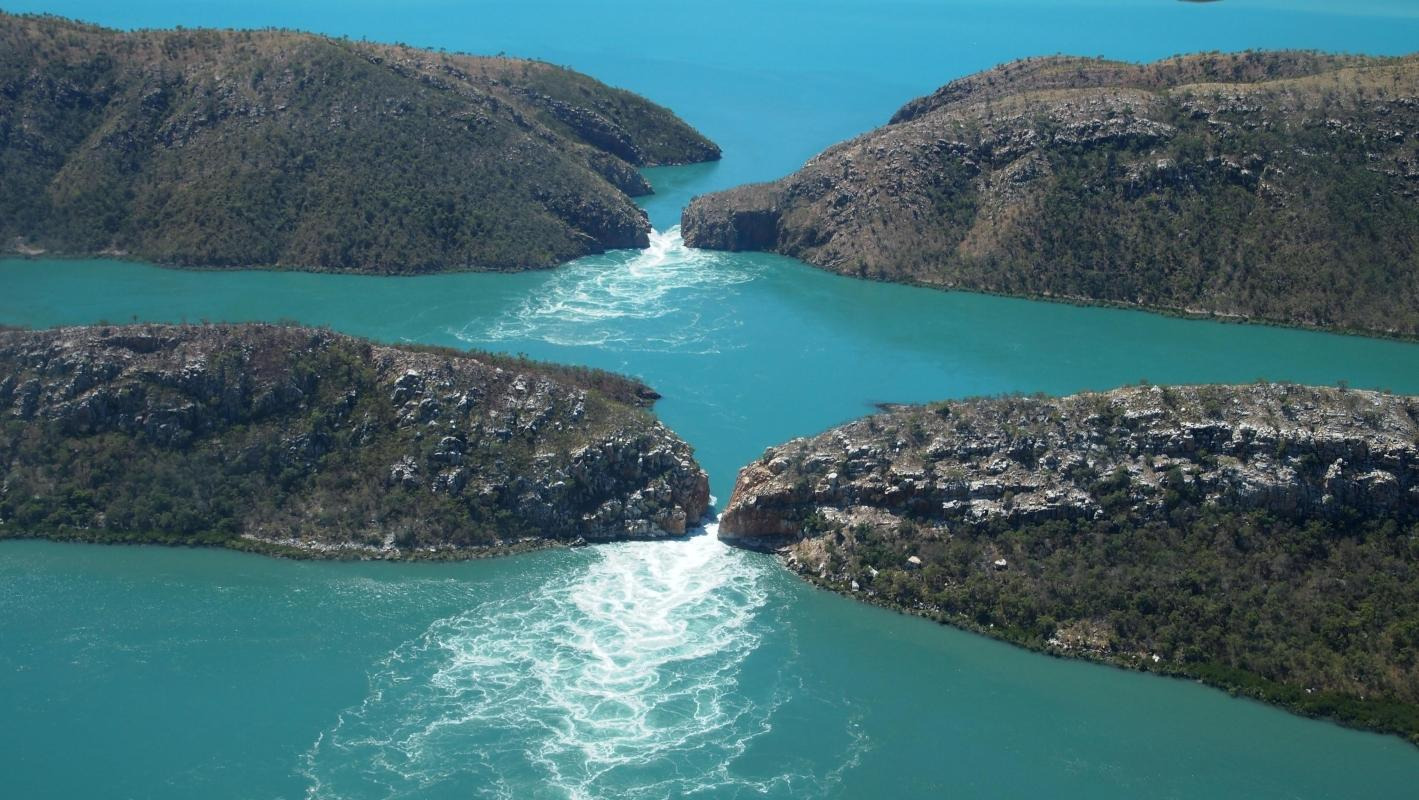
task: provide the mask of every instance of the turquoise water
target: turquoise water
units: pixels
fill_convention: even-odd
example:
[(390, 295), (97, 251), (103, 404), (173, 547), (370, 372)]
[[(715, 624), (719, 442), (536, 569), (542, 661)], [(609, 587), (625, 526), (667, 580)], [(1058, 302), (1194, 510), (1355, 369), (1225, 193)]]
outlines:
[[(7, 797), (509, 797), (513, 798), (810, 797), (1410, 797), (1419, 781), (1419, 750), (1400, 741), (1306, 720), (1191, 684), (1043, 657), (812, 590), (765, 557), (733, 551), (704, 534), (679, 542), (626, 544), (455, 565), (293, 563), (220, 552), (0, 542), (0, 773)], [(648, 251), (609, 253), (546, 272), (401, 279), (255, 272), (197, 273), (102, 261), (0, 261), (0, 322), (36, 326), (131, 320), (297, 320), (381, 339), (497, 349), (636, 373), (665, 394), (657, 411), (695, 446), (722, 498), (737, 468), (769, 445), (871, 411), (871, 404), (1011, 391), (1065, 392), (1127, 383), (1285, 379), (1419, 392), (1419, 345), (854, 282), (775, 256), (687, 251), (673, 226), (687, 197), (722, 186), (781, 175), (828, 143), (881, 122), (901, 102), (964, 72), (1020, 55), (1064, 51), (1142, 59), (1199, 49), (1281, 45), (1399, 53), (1419, 42), (1419, 16), (1411, 2), (1350, 4), (1335, 14), (1324, 3), (836, 2), (807, 3), (402, 3), (396, 11), (374, 3), (8, 3), (9, 10), (52, 10), (115, 25), (279, 25), (468, 50), (537, 56), (572, 66), (670, 105), (725, 146), (723, 163), (648, 171), (659, 193), (646, 201), (659, 232)]]

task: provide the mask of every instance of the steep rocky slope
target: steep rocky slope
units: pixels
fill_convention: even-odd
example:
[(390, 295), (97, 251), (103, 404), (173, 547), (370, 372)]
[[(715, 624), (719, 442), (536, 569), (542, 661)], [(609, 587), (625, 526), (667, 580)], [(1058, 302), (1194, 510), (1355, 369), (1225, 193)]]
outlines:
[(122, 33), (54, 18), (0, 14), (0, 215), (0, 251), (120, 254), (174, 264), (205, 266), (267, 266), (371, 272), (422, 272), (452, 269), (513, 269), (546, 266), (604, 248), (645, 247), (650, 224), (629, 197), (651, 191), (635, 167), (716, 160), (719, 149), (664, 108), (571, 71), (538, 62), (448, 54), (281, 31), (175, 30)]
[(842, 274), (950, 288), (1114, 304), (1406, 336), (1419, 335), (1419, 57), (1384, 59), (1287, 52), (1192, 55), (1145, 65), (1066, 57), (1029, 59), (963, 78), (901, 108), (888, 125), (823, 152), (780, 182), (735, 188), (696, 199), (683, 214), (684, 241), (695, 248), (777, 251)]
[(275, 552), (386, 557), (470, 553), (472, 548), (524, 546), (543, 540), (598, 540), (683, 534), (707, 509), (709, 483), (686, 445), (645, 410), (657, 395), (642, 384), (610, 374), (484, 354), (378, 345), (320, 330), (261, 325), (213, 326), (143, 326), (0, 331), (0, 535), (220, 545)]
[(1416, 736), (1419, 728), (1419, 399), (1363, 391), (1262, 384), (1249, 386), (1139, 387), (1062, 398), (1002, 397), (898, 408), (771, 449), (742, 471), (720, 523), (721, 538), (750, 547), (779, 547), (795, 570), (829, 588), (1034, 647), (1202, 679), (1309, 713)]

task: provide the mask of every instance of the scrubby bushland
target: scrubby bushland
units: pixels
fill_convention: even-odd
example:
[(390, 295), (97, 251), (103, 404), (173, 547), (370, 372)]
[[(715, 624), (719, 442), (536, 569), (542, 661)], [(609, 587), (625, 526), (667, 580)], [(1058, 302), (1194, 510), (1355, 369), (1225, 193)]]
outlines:
[(721, 537), (748, 545), (780, 547), (795, 570), (828, 588), (1035, 648), (1196, 678), (1299, 711), (1419, 737), (1419, 400), (1370, 392), (1263, 384), (1254, 386), (1146, 387), (1061, 398), (1002, 397), (899, 408), (774, 448), (743, 470), (721, 520)]
[(774, 183), (742, 187), (698, 198), (684, 212), (682, 230), (691, 247), (773, 250), (846, 275), (1006, 294), (1112, 304), (1412, 337), (1419, 332), (1419, 57), (1368, 58), (1289, 52), (1190, 55), (1145, 65), (1066, 57), (1027, 59), (958, 80), (900, 109), (888, 125), (821, 153), (796, 173)]
[(170, 264), (216, 267), (253, 266), (391, 273), (541, 267), (609, 248), (646, 246), (649, 224), (629, 196), (651, 191), (635, 167), (718, 159), (718, 149), (665, 108), (577, 73), (539, 62), (448, 54), (281, 31), (157, 30), (122, 33), (54, 18), (0, 15), (0, 251), (124, 254)]

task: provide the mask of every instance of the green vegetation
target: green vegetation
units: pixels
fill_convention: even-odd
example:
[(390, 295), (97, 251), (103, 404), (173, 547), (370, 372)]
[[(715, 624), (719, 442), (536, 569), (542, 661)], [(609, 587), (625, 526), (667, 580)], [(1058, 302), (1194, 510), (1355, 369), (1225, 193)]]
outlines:
[(964, 78), (902, 108), (888, 126), (830, 149), (784, 180), (697, 199), (685, 213), (686, 242), (693, 246), (774, 250), (847, 275), (1016, 295), (1096, 302), (1408, 337), (1419, 335), (1419, 137), (1419, 58), (1374, 59), (1287, 52), (1191, 55), (1144, 66), (1078, 58), (1031, 59)]
[[(99, 541), (225, 546), (310, 555), (400, 556), (416, 549), (432, 554), (605, 534), (619, 519), (588, 520), (610, 500), (620, 509), (630, 494), (670, 483), (661, 505), (637, 510), (653, 520), (682, 505), (693, 518), (701, 514), (677, 487), (702, 478), (685, 445), (658, 426), (646, 407), (656, 395), (642, 384), (597, 370), (546, 365), (517, 358), (430, 348), (386, 347), (322, 331), (269, 326), (142, 326), (0, 333), (0, 466), (0, 536), (41, 536)], [(683, 456), (605, 475), (615, 464), (596, 455), (622, 448), (630, 459), (655, 448)]]
[(0, 249), (124, 255), (170, 264), (219, 267), (252, 266), (401, 273), (542, 267), (608, 248), (645, 246), (649, 224), (628, 195), (650, 191), (634, 167), (715, 159), (719, 150), (663, 107), (573, 72), (539, 62), (445, 54), (281, 31), (176, 30), (121, 33), (54, 18), (0, 15)]

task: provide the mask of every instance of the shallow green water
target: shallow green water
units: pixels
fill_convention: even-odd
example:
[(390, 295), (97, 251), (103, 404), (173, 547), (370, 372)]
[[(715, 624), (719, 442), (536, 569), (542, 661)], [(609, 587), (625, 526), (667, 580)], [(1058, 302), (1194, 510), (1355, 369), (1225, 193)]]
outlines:
[[(1341, 730), (1185, 683), (1044, 657), (812, 590), (765, 557), (729, 550), (704, 534), (678, 543), (634, 543), (455, 565), (293, 563), (218, 552), (0, 541), (0, 795), (19, 797), (506, 797), (519, 798), (806, 797), (1408, 797), (1419, 784), (1419, 751), (1397, 739)], [(606, 254), (547, 272), (396, 279), (279, 273), (195, 273), (100, 261), (0, 261), (0, 323), (41, 326), (127, 320), (297, 320), (379, 339), (498, 349), (636, 373), (665, 394), (657, 411), (696, 447), (721, 498), (738, 468), (768, 445), (871, 411), (871, 404), (1012, 391), (1065, 392), (1130, 383), (1283, 379), (1419, 392), (1419, 345), (863, 283), (825, 274), (784, 258), (686, 251), (672, 227), (685, 198), (723, 185), (777, 177), (826, 144), (880, 122), (901, 102), (959, 74), (1015, 56), (1061, 50), (1145, 59), (1185, 50), (1283, 45), (1398, 53), (1419, 41), (1419, 18), (1409, 3), (1244, 2), (1199, 6), (1170, 2), (726, 2), (716, 5), (541, 3), (201, 3), (125, 2), (8, 3), (9, 8), (65, 11), (117, 25), (290, 25), (382, 39), (548, 57), (668, 102), (726, 147), (723, 164), (649, 171), (659, 193), (646, 201), (659, 233), (649, 251)]]

